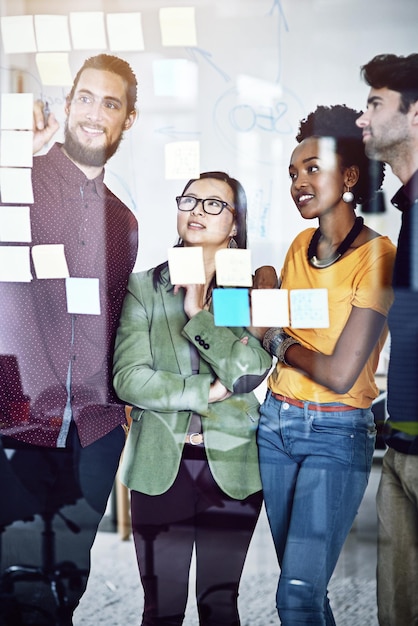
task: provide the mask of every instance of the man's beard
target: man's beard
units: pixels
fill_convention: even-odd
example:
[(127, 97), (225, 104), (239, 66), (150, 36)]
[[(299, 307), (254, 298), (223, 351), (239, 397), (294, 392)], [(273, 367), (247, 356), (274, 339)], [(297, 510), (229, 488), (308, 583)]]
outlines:
[(68, 156), (75, 162), (84, 166), (103, 167), (106, 163), (116, 152), (119, 146), (123, 136), (122, 131), (119, 136), (113, 143), (107, 144), (102, 147), (94, 148), (82, 145), (74, 134), (70, 130), (68, 127), (68, 122), (66, 120), (64, 132), (64, 142), (63, 146)]
[(377, 151), (375, 146), (370, 142), (365, 144), (365, 153), (368, 158), (372, 160), (379, 160), (379, 156), (378, 151)]
[(391, 142), (390, 140), (383, 142), (369, 141), (365, 146), (365, 152), (367, 157), (371, 160), (389, 163), (391, 163), (394, 158), (399, 152), (400, 142), (396, 139)]
[(368, 158), (372, 160), (381, 160), (380, 155), (381, 151), (381, 147), (378, 145), (376, 145), (376, 142), (373, 137), (370, 137), (369, 141), (364, 144), (365, 153)]

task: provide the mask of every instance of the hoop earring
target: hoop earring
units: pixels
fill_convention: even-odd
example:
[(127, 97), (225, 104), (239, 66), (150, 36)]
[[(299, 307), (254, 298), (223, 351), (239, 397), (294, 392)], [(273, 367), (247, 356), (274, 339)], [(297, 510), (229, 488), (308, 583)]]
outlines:
[(231, 237), (228, 243), (228, 248), (233, 249), (238, 248), (238, 245), (234, 237)]
[(354, 198), (354, 194), (351, 192), (349, 187), (347, 185), (347, 191), (342, 194), (342, 199), (345, 203), (349, 204), (349, 203), (353, 202)]

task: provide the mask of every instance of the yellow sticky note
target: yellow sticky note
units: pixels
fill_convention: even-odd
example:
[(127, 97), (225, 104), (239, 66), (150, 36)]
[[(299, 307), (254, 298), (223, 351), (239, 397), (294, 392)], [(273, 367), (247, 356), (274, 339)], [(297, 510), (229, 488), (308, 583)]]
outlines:
[(32, 93), (5, 93), (1, 95), (1, 118), (0, 123), (1, 129), (8, 130), (33, 130), (33, 103), (34, 99)]
[(107, 48), (104, 17), (104, 13), (99, 11), (95, 12), (70, 12), (70, 23), (72, 43), (75, 50), (103, 50)]
[(197, 41), (195, 11), (194, 7), (174, 7), (172, 8), (161, 8), (159, 12), (162, 43), (163, 46), (197, 46)]
[(19, 15), (17, 16), (3, 16), (1, 19), (1, 30), (3, 47), (6, 54), (27, 53), (32, 53), (37, 51), (34, 27), (32, 15)]
[(29, 206), (2, 206), (0, 209), (0, 242), (31, 242), (31, 237), (30, 212)]
[(107, 31), (109, 42), (109, 48), (113, 51), (142, 51), (145, 49), (144, 42), (141, 13), (137, 12), (135, 13), (132, 12), (128, 13), (110, 13), (106, 15), (107, 27)]
[(32, 170), (29, 168), (16, 168), (8, 167), (6, 168), (0, 168), (0, 194), (2, 203), (19, 204), (31, 204), (34, 202), (31, 176)]
[(251, 292), (251, 317), (253, 326), (268, 327), (285, 327), (289, 326), (289, 311), (288, 290), (282, 289), (253, 289)]
[(41, 244), (32, 247), (32, 255), (36, 276), (39, 279), (57, 279), (69, 277), (69, 272), (64, 250), (64, 244)]
[(30, 282), (32, 279), (30, 268), (29, 246), (0, 246), (0, 282)]
[(67, 52), (59, 52), (51, 53), (38, 53), (36, 56), (36, 62), (39, 74), (43, 85), (58, 86), (69, 86), (72, 84), (73, 80), (69, 63), (69, 57)]
[(0, 165), (4, 167), (27, 167), (31, 168), (33, 163), (33, 132), (20, 130), (16, 131), (3, 130), (1, 133), (0, 144)]
[(252, 287), (251, 258), (251, 251), (246, 249), (229, 248), (217, 251), (215, 257), (216, 278), (218, 286), (233, 286), (237, 287), (242, 286)]
[(59, 15), (39, 14), (34, 16), (35, 29), (38, 52), (47, 52), (70, 51), (71, 47), (68, 23), (68, 19), (66, 15)]
[(172, 248), (168, 250), (168, 260), (170, 276), (170, 281), (173, 285), (190, 284), (204, 284), (206, 280), (203, 258), (203, 252), (202, 247), (179, 247), (177, 248)]
[(181, 180), (193, 178), (198, 178), (200, 171), (200, 142), (196, 141), (186, 141), (182, 142), (172, 142), (165, 145), (165, 176), (167, 180)]
[(100, 315), (100, 301), (99, 278), (92, 278), (70, 277), (65, 280), (66, 287), (67, 309), (68, 313), (75, 314)]

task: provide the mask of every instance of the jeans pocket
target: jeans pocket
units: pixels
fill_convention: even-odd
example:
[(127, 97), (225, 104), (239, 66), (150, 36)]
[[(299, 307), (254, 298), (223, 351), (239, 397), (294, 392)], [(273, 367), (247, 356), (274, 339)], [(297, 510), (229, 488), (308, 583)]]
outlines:
[(311, 414), (310, 425), (312, 431), (319, 434), (334, 436), (339, 436), (351, 438), (354, 438), (354, 434), (355, 430), (352, 419), (340, 419), (339, 417), (322, 414), (319, 412), (316, 414)]
[(311, 444), (315, 454), (329, 459), (330, 462), (336, 463), (340, 466), (349, 467), (352, 465), (356, 452), (356, 441), (352, 421), (347, 419), (339, 420), (338, 416), (323, 415), (325, 414), (310, 414), (310, 422)]

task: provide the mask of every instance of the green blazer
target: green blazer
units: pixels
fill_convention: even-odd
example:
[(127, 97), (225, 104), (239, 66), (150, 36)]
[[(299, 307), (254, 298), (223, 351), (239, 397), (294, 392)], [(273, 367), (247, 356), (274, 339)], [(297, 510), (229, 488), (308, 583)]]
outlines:
[[(224, 492), (233, 498), (242, 499), (261, 489), (256, 441), (256, 432), (259, 416), (259, 404), (252, 390), (266, 377), (271, 366), (271, 357), (251, 334), (242, 327), (232, 328), (215, 326), (213, 315), (210, 311), (202, 311), (189, 320), (183, 309), (184, 294), (182, 289), (176, 296), (169, 281), (168, 270), (163, 271), (164, 282), (154, 289), (151, 271), (131, 274), (116, 340), (114, 362), (114, 386), (119, 397), (132, 407), (132, 423), (124, 451), (121, 469), (121, 481), (131, 489), (151, 495), (163, 494), (173, 483), (177, 475), (183, 448), (192, 412), (201, 415), (206, 453), (213, 477)], [(208, 403), (210, 383), (217, 377), (234, 394), (227, 399), (216, 403)], [(199, 354), (199, 374), (192, 374), (190, 345), (195, 346)], [(248, 336), (248, 344), (244, 345), (239, 339)]]

